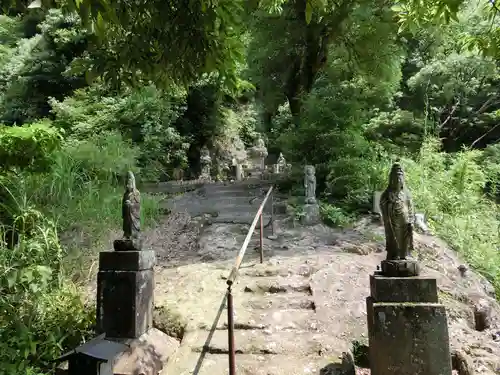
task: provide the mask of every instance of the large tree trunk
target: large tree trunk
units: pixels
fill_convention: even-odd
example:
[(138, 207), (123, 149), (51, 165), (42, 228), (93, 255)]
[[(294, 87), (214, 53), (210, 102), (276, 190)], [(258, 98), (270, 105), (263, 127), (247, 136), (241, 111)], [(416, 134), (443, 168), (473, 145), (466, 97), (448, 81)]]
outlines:
[(292, 59), (285, 87), (285, 92), (295, 124), (298, 124), (302, 110), (303, 101), (308, 93), (311, 91), (320, 71), (323, 69), (327, 62), (328, 48), (332, 41), (341, 31), (342, 23), (349, 15), (352, 5), (352, 1), (348, 0), (344, 0), (335, 17), (327, 23), (317, 23), (314, 19), (307, 25), (305, 14), (306, 0), (296, 0), (294, 4), (294, 11), (304, 30), (304, 36), (301, 48), (291, 56)]

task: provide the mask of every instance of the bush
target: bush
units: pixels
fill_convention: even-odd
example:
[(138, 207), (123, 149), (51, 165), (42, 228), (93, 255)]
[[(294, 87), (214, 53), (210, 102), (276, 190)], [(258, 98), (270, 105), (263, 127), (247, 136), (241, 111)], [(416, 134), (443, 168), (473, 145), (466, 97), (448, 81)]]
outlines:
[(50, 121), (42, 120), (38, 122), (20, 127), (16, 126), (11, 127), (0, 124), (0, 170), (11, 170), (14, 168), (20, 168), (24, 170), (37, 171), (43, 171), (50, 167), (51, 161), (51, 155), (60, 147), (62, 139), (62, 133), (56, 129), (52, 127)]
[(134, 153), (143, 179), (152, 180), (172, 177), (174, 168), (185, 168), (187, 163), (186, 153), (189, 146), (186, 138), (181, 136), (173, 125), (183, 109), (183, 100), (180, 93), (170, 97), (153, 86), (146, 87), (129, 92), (122, 93), (117, 96), (110, 96), (102, 86), (96, 85), (84, 90), (78, 90), (74, 96), (66, 98), (62, 103), (55, 100), (51, 101), (55, 118), (54, 122), (55, 126), (71, 131), (72, 136), (79, 140), (86, 140), (90, 137), (106, 132), (119, 132), (125, 140), (130, 141), (137, 147), (138, 153)]
[(0, 373), (5, 375), (38, 374), (52, 367), (51, 361), (64, 351), (76, 345), (89, 335), (93, 322), (94, 309), (89, 309), (83, 305), (78, 290), (64, 276), (62, 267), (63, 251), (59, 243), (55, 223), (49, 220), (40, 212), (30, 206), (17, 208), (21, 215), (15, 217), (14, 224), (16, 231), (19, 235), (17, 246), (7, 246), (5, 239), (7, 228), (0, 228), (0, 309), (2, 313), (0, 317)]
[(494, 204), (482, 194), (487, 178), (485, 170), (480, 166), (481, 152), (465, 150), (455, 154), (446, 154), (440, 151), (440, 141), (436, 139), (427, 139), (424, 143), (418, 160), (403, 159), (402, 163), (406, 169), (408, 184), (413, 196), (414, 202), (420, 212), (424, 212), (429, 219), (429, 223), (438, 235), (449, 243), (454, 249), (460, 253), (471, 266), (483, 274), (492, 282), (500, 297), (500, 255), (498, 251), (500, 244), (498, 221), (500, 211), (498, 205)]

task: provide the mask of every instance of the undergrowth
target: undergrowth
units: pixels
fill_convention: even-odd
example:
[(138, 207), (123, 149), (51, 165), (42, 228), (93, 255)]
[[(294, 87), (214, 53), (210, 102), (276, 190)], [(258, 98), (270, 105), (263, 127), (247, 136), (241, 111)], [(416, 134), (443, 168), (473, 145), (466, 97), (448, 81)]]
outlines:
[(402, 160), (407, 176), (408, 184), (413, 196), (414, 203), (419, 211), (425, 213), (431, 227), (438, 236), (442, 238), (454, 249), (475, 269), (485, 276), (494, 286), (498, 296), (500, 297), (500, 237), (498, 220), (500, 216), (499, 206), (493, 201), (485, 196), (483, 192), (491, 176), (487, 172), (489, 163), (482, 158), (481, 151), (464, 150), (454, 154), (439, 153), (440, 143), (435, 139), (429, 139), (424, 144), (417, 160), (406, 159)]
[[(93, 335), (95, 307), (85, 304), (84, 289), (93, 273), (90, 262), (94, 262), (99, 251), (110, 248), (112, 239), (110, 235), (121, 236), (121, 201), (124, 190), (122, 177), (127, 170), (134, 170), (140, 177), (140, 171), (136, 166), (136, 150), (117, 133), (105, 133), (98, 138), (85, 141), (65, 140), (59, 148), (50, 154), (50, 165), (37, 172), (20, 168), (4, 169), (0, 175), (1, 208), (0, 251), (0, 375), (37, 375), (51, 372), (54, 365), (53, 360)], [(153, 224), (159, 212), (157, 202), (159, 198), (143, 194), (141, 198), (144, 228)]]

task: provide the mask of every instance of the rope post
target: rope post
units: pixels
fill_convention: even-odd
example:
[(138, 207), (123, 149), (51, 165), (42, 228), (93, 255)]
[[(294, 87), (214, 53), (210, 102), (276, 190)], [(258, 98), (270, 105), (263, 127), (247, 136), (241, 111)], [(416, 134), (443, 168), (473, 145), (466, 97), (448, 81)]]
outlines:
[(234, 329), (234, 312), (233, 299), (231, 287), (231, 284), (228, 283), (227, 302), (228, 339), (229, 359), (229, 375), (236, 375), (235, 352)]
[(263, 216), (261, 212), (260, 217), (260, 262), (262, 265), (263, 261)]
[(271, 194), (270, 198), (271, 202), (270, 201), (271, 209), (271, 234), (274, 235), (274, 190)]

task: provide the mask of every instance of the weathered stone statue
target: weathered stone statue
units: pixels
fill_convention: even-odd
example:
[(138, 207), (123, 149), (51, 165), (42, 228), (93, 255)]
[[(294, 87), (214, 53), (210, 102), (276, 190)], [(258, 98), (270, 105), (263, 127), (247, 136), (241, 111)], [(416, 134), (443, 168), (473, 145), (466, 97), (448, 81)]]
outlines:
[(286, 161), (282, 153), (280, 152), (276, 165), (275, 173), (281, 173), (285, 172), (287, 165)]
[(310, 165), (305, 166), (304, 188), (305, 186), (306, 199), (306, 203), (309, 204), (315, 204), (316, 202), (316, 196), (315, 198), (316, 190), (316, 183), (315, 170), (314, 166)]
[(315, 168), (311, 165), (307, 165), (304, 170), (305, 174), (304, 178), (305, 196), (305, 204), (303, 207), (303, 215), (301, 219), (302, 224), (307, 225), (314, 225), (320, 223), (320, 214), (319, 205), (316, 200), (315, 194), (316, 190), (316, 185)]
[(116, 251), (141, 250), (142, 242), (140, 238), (140, 193), (136, 187), (135, 176), (130, 170), (127, 175), (125, 190), (122, 201), (123, 236), (123, 239), (114, 241), (114, 247)]
[(200, 153), (200, 158), (201, 170), (200, 179), (209, 180), (211, 179), (211, 169), (212, 159), (211, 159), (209, 150), (207, 146), (203, 146)]
[(264, 140), (260, 137), (256, 140), (256, 141), (255, 145), (250, 149), (251, 153), (253, 160), (254, 158), (254, 164), (262, 171), (266, 170), (265, 169), (265, 158), (267, 157), (268, 153)]
[(404, 178), (404, 171), (399, 163), (395, 163), (392, 167), (389, 177), (389, 183), (387, 188), (382, 194), (380, 198), (380, 208), (384, 225), (386, 241), (386, 248), (387, 254), (386, 261), (382, 262), (382, 273), (389, 273), (393, 276), (415, 276), (419, 274), (418, 263), (411, 258), (411, 253), (413, 249), (413, 236), (414, 214), (413, 205), (410, 193), (406, 188)]

